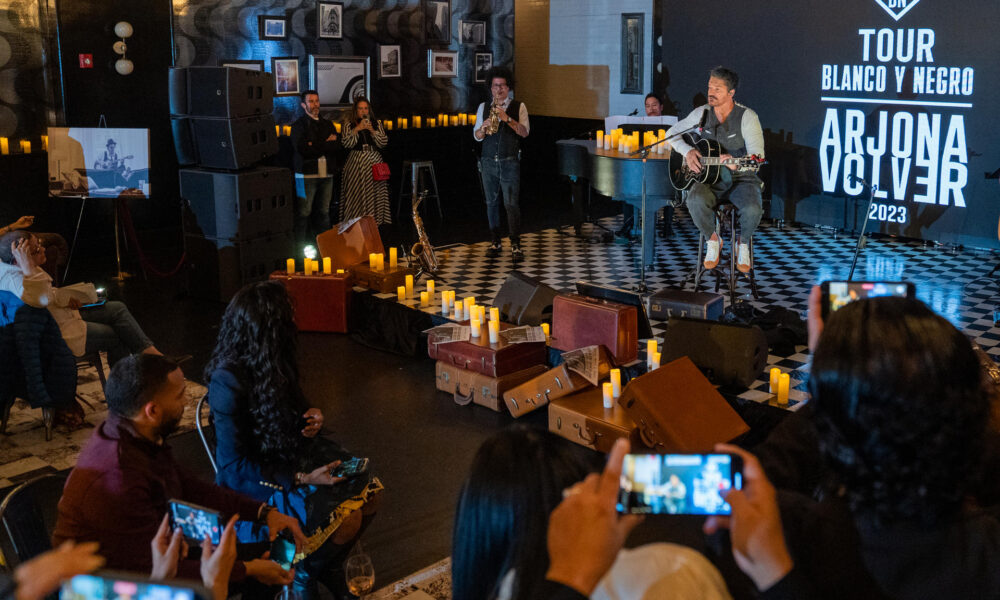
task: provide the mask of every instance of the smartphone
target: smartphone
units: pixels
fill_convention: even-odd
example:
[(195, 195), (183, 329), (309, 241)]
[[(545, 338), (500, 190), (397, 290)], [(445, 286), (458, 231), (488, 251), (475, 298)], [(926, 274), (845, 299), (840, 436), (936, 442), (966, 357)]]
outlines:
[(348, 460), (342, 461), (341, 464), (331, 470), (331, 476), (349, 478), (357, 476), (366, 472), (368, 467), (369, 462), (369, 458), (361, 458), (355, 457)]
[(164, 583), (132, 574), (105, 571), (92, 574), (77, 575), (63, 583), (60, 592), (60, 600), (120, 600), (126, 598), (130, 600), (211, 600), (212, 597), (206, 589), (198, 585), (179, 582)]
[(685, 453), (681, 454), (628, 454), (625, 458), (622, 471), (617, 508), (620, 513), (644, 514), (727, 515), (732, 511), (723, 498), (724, 491), (742, 488), (742, 459), (737, 455), (713, 453), (709, 454)]
[(220, 513), (211, 509), (174, 499), (168, 501), (170, 513), (172, 529), (180, 528), (185, 538), (189, 543), (200, 544), (207, 537), (217, 546), (220, 541), (223, 527)]
[(848, 281), (826, 281), (821, 284), (822, 304), (822, 314), (825, 319), (829, 314), (853, 301), (861, 299), (888, 296), (894, 296), (911, 298), (915, 297), (915, 287), (913, 283), (907, 282)]
[(291, 534), (286, 531), (281, 531), (277, 536), (271, 545), (269, 555), (271, 560), (279, 564), (283, 569), (288, 570), (291, 568), (295, 558), (296, 550)]

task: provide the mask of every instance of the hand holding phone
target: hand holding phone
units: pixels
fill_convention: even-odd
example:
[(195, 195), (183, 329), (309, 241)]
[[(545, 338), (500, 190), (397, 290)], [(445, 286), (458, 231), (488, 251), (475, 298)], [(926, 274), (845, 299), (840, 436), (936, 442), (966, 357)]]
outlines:
[(351, 478), (363, 474), (368, 470), (369, 458), (362, 458), (354, 457), (346, 461), (341, 462), (338, 466), (332, 469), (330, 473), (332, 477)]
[(876, 297), (891, 296), (911, 298), (915, 297), (915, 287), (913, 283), (899, 281), (895, 282), (887, 281), (826, 281), (821, 284), (821, 297), (822, 315), (825, 320), (830, 313), (856, 300)]
[(730, 507), (723, 497), (731, 489), (740, 489), (742, 485), (742, 461), (738, 455), (716, 453), (712, 454), (627, 454), (623, 464), (617, 508), (621, 513), (643, 514), (726, 515), (730, 513)]
[(200, 544), (207, 536), (215, 546), (219, 544), (222, 530), (221, 516), (219, 512), (193, 504), (174, 499), (171, 499), (168, 503), (172, 526), (172, 529), (181, 529), (185, 539), (190, 544)]
[(278, 563), (283, 569), (287, 570), (291, 569), (296, 553), (296, 549), (294, 540), (290, 532), (283, 531), (278, 533), (271, 545), (269, 555), (270, 559)]

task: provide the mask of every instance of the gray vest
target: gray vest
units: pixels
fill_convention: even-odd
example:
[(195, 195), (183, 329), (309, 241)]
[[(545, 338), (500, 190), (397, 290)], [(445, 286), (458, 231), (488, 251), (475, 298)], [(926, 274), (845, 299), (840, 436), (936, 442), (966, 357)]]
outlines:
[[(520, 138), (509, 125), (501, 122), (500, 127), (497, 133), (486, 137), (482, 143), (482, 158), (487, 159), (501, 159), (518, 158)], [(511, 119), (518, 120), (520, 111), (521, 103), (517, 101), (511, 101), (508, 105), (506, 112)], [(484, 119), (489, 117), (489, 108), (484, 104)]]
[(713, 109), (710, 106), (702, 137), (717, 141), (725, 150), (729, 154), (735, 157), (741, 157), (747, 154), (746, 143), (742, 133), (741, 124), (746, 107), (736, 104), (725, 123), (720, 123)]

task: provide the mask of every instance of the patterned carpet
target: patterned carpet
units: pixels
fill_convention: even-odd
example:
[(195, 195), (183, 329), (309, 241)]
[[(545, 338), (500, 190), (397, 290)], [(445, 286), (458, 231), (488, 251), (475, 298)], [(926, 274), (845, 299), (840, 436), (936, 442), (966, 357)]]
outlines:
[[(91, 405), (81, 403), (86, 413), (85, 419), (88, 426), (72, 431), (59, 427), (54, 428), (52, 440), (46, 442), (42, 411), (32, 409), (22, 400), (17, 400), (12, 410), (6, 433), (0, 436), (0, 490), (38, 475), (56, 472), (73, 467), (82, 448), (94, 430), (107, 416), (107, 408), (96, 369), (89, 368), (79, 372), (77, 392)], [(194, 426), (194, 411), (197, 401), (207, 391), (199, 384), (188, 381), (186, 391), (189, 404), (185, 411), (178, 433), (192, 430)]]

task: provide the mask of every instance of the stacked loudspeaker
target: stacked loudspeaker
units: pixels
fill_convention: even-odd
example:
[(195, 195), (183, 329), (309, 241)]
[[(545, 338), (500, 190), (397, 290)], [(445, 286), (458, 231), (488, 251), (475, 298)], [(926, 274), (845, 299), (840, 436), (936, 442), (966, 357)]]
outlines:
[(185, 205), (184, 224), (191, 293), (196, 296), (226, 301), (245, 283), (265, 279), (272, 271), (283, 268), (286, 259), (294, 254), (293, 214), (294, 194), (294, 175), (287, 169), (258, 165), (278, 151), (277, 137), (272, 113), (274, 88), (273, 76), (269, 73), (229, 67), (190, 67), (169, 69), (170, 103), (173, 134), (180, 169), (180, 192)]

